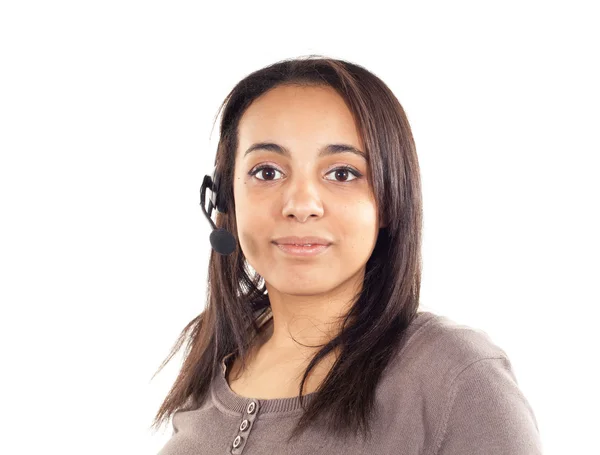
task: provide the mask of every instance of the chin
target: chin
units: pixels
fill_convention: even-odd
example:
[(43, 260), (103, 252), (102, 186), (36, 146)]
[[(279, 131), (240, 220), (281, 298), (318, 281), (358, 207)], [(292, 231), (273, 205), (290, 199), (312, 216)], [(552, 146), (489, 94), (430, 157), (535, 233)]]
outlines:
[(336, 285), (329, 279), (324, 280), (322, 272), (319, 277), (308, 274), (305, 276), (299, 276), (302, 274), (297, 274), (291, 273), (271, 281), (267, 280), (269, 283), (281, 293), (290, 295), (307, 296), (329, 292)]

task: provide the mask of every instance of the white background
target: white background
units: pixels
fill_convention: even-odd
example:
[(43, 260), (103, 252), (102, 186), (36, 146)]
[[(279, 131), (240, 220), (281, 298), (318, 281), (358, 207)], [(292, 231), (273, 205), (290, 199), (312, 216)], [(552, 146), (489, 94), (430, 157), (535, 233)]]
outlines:
[(204, 175), (212, 171), (219, 125), (211, 132), (219, 104), (237, 82), (251, 72), (279, 60), (316, 53), (364, 65), (388, 84), (405, 108), (414, 133), (422, 171), (425, 220), (422, 307), (487, 332), (509, 355), (520, 386), (535, 411), (546, 455), (597, 451), (599, 392), (597, 318), (599, 314), (598, 129), (599, 122), (598, 19), (590, 2), (425, 2), (401, 3), (372, 1), (354, 5), (344, 2), (163, 2), (121, 1), (4, 1), (0, 7), (0, 318), (2, 431), (1, 453), (156, 454), (170, 436), (171, 428), (153, 434), (148, 427), (179, 370), (180, 355), (150, 381), (183, 327), (204, 308), (210, 228), (199, 207), (199, 189)]

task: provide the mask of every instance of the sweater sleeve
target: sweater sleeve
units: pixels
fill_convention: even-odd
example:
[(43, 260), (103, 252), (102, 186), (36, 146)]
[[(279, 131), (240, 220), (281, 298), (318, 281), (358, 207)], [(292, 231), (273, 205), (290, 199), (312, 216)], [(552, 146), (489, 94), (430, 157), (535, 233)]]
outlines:
[(440, 434), (434, 455), (542, 455), (542, 445), (535, 415), (527, 400), (519, 388), (508, 358), (499, 358), (483, 358), (472, 363), (459, 373), (453, 383), (443, 420)]

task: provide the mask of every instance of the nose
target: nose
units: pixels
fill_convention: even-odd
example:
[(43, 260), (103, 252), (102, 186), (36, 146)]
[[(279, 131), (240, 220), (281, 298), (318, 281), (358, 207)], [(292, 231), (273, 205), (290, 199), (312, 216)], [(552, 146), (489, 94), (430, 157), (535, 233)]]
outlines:
[(291, 182), (283, 191), (284, 202), (282, 210), (282, 215), (286, 217), (294, 217), (303, 223), (310, 217), (322, 217), (324, 212), (323, 205), (316, 183), (307, 178), (298, 178), (295, 182)]

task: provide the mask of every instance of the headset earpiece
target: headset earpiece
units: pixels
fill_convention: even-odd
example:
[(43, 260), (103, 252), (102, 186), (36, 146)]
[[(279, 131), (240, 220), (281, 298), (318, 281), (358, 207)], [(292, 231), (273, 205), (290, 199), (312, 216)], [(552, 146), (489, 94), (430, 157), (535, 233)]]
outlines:
[(227, 206), (226, 199), (222, 193), (220, 189), (220, 175), (215, 168), (211, 179), (212, 183), (211, 188), (211, 201), (213, 205), (219, 212), (223, 213), (227, 213)]

